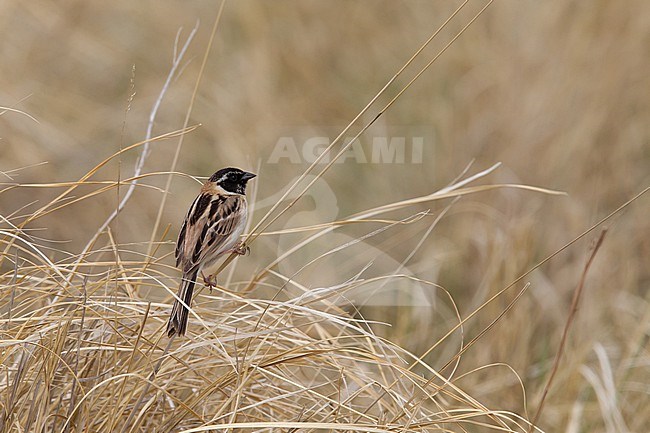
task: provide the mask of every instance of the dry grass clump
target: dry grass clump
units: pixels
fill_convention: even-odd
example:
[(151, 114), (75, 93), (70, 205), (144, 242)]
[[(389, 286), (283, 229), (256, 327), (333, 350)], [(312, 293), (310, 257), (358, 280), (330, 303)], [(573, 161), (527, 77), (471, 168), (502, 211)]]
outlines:
[[(175, 292), (176, 271), (163, 263), (169, 243), (154, 247), (154, 255), (143, 258), (135, 245), (117, 244), (108, 230), (106, 246), (53, 262), (37, 237), (5, 220), (2, 231), (3, 273), (0, 277), (2, 321), (2, 431), (165, 431), (223, 429), (247, 429), (254, 431), (309, 429), (328, 429), (362, 431), (462, 431), (474, 424), (506, 431), (526, 431), (528, 423), (515, 413), (486, 407), (455, 384), (456, 357), (441, 374), (418, 356), (374, 334), (372, 323), (360, 317), (346, 296), (359, 287), (376, 282), (364, 280), (361, 269), (358, 277), (333, 287), (305, 287), (269, 267), (246, 281), (233, 281), (227, 287), (196, 297), (189, 339), (168, 340), (163, 334), (172, 298), (168, 295), (163, 302), (148, 301), (143, 295), (151, 287)], [(480, 173), (437, 193), (378, 208), (347, 220), (348, 225), (417, 203), (473, 193), (487, 187), (460, 187), (487, 173)], [(382, 229), (369, 232), (366, 238), (385, 230), (402, 230), (402, 225), (384, 219)], [(287, 284), (298, 290), (298, 296), (284, 296)], [(404, 275), (387, 275), (385, 279), (411, 279)], [(332, 231), (334, 224), (320, 226), (322, 232)], [(422, 215), (401, 222), (409, 224), (422, 219)], [(270, 298), (259, 297), (255, 294), (274, 293)], [(445, 342), (441, 338), (431, 349)]]

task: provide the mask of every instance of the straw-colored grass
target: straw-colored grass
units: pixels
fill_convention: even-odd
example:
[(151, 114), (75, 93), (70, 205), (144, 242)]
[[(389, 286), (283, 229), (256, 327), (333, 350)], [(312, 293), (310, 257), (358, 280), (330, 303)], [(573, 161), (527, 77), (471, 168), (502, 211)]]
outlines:
[[(53, 7), (44, 1), (0, 5), (3, 57), (0, 70), (0, 216), (0, 431), (82, 432), (253, 431), (467, 432), (490, 431), (643, 432), (650, 426), (648, 330), (650, 326), (647, 210), (648, 152), (647, 48), (648, 8), (639, 0), (625, 8), (576, 2), (525, 6), (519, 2), (395, 3), (337, 5), (251, 2), (141, 6), (119, 2)], [(179, 223), (205, 175), (230, 164), (260, 173), (249, 189), (251, 217), (246, 237), (252, 255), (224, 260), (214, 292), (203, 288), (195, 295), (187, 338), (168, 339), (163, 333), (180, 277), (171, 257)], [(411, 129), (431, 127), (423, 164), (334, 163), (357, 139)], [(337, 130), (321, 162), (268, 163), (275, 141), (294, 127), (317, 136)], [(593, 246), (605, 226), (608, 234)]]
[[(160, 244), (146, 260), (132, 251), (136, 246), (115, 243), (110, 231), (106, 235), (108, 245), (73, 256), (52, 263), (37, 238), (6, 221), (11, 226), (3, 231), (4, 263), (13, 263), (13, 269), (2, 275), (4, 321), (3, 326), (3, 430), (30, 431), (167, 431), (201, 426), (220, 429), (317, 428), (362, 431), (419, 431), (423, 428), (445, 430), (472, 424), (523, 432), (528, 425), (520, 415), (486, 407), (455, 384), (453, 368), (434, 369), (418, 356), (374, 334), (371, 323), (357, 315), (346, 294), (383, 279), (425, 284), (435, 293), (436, 285), (398, 274), (367, 280), (362, 275), (333, 287), (305, 287), (274, 269), (277, 261), (247, 281), (232, 281), (230, 286), (199, 297), (193, 310), (191, 338), (175, 342), (163, 336), (171, 299), (169, 295), (164, 302), (151, 302), (142, 297), (146, 287), (159, 287), (174, 293), (175, 270), (162, 262), (166, 254), (158, 255)], [(326, 233), (344, 224), (379, 224), (364, 240), (388, 230), (400, 232), (402, 225), (417, 223), (429, 214), (419, 214), (401, 221), (369, 219), (423, 202), (459, 197), (491, 187), (462, 187), (492, 170), (459, 181), (435, 194), (384, 206), (342, 221), (298, 230)], [(297, 297), (282, 294), (288, 284), (298, 291)], [(337, 245), (321, 258), (349, 245)], [(275, 293), (271, 298), (258, 298), (257, 293)], [(430, 350), (446, 342), (442, 337)], [(83, 199), (92, 200), (95, 194), (90, 192)], [(464, 320), (457, 313), (459, 330)], [(456, 366), (458, 357), (447, 364)]]

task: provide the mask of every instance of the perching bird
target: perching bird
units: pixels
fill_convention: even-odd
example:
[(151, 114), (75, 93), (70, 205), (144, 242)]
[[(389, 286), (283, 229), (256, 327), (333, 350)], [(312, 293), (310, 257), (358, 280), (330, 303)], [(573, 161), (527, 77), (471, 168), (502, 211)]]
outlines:
[[(202, 270), (214, 264), (221, 255), (234, 252), (244, 254), (247, 248), (242, 246), (239, 239), (246, 225), (247, 217), (247, 204), (245, 192), (247, 182), (257, 175), (235, 168), (224, 168), (213, 174), (204, 184), (200, 193), (191, 205), (182, 225), (175, 252), (176, 266), (182, 270), (182, 280), (178, 292), (178, 297), (183, 303), (176, 299), (173, 305), (167, 329), (167, 335), (171, 337), (176, 334), (183, 336), (187, 328), (189, 309), (195, 284), (198, 275)], [(210, 286), (214, 285), (211, 276), (203, 277), (205, 283)]]

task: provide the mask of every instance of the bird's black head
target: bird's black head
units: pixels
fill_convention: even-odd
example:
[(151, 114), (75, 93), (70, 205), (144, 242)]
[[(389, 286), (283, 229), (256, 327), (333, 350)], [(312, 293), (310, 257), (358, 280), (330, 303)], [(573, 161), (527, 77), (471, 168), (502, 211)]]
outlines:
[(255, 174), (241, 170), (241, 169), (229, 167), (220, 170), (216, 172), (210, 177), (209, 181), (214, 182), (219, 186), (228, 192), (240, 194), (245, 194), (246, 185), (248, 181), (256, 176)]

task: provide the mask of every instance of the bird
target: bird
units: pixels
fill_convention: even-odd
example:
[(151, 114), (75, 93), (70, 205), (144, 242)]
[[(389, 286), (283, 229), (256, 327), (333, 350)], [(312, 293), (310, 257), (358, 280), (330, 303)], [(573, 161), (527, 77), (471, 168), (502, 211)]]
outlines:
[(203, 277), (204, 283), (211, 288), (215, 285), (212, 275), (206, 277), (203, 273), (203, 269), (210, 267), (224, 254), (235, 253), (242, 255), (248, 252), (249, 248), (241, 243), (239, 239), (245, 228), (248, 215), (246, 193), (246, 183), (257, 175), (237, 168), (229, 167), (216, 171), (204, 184), (188, 210), (180, 230), (175, 251), (176, 265), (182, 272), (182, 278), (175, 301), (172, 308), (167, 328), (167, 334), (170, 338), (176, 335), (182, 336), (186, 333), (190, 305), (195, 284), (200, 272)]

